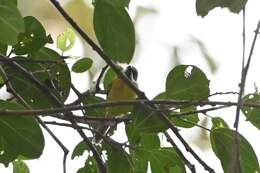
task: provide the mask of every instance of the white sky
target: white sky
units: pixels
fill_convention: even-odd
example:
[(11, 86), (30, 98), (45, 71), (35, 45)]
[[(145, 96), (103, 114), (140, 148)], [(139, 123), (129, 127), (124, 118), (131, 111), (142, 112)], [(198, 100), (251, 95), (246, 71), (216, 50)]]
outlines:
[[(171, 53), (171, 46), (178, 45), (182, 47), (181, 55), (183, 64), (194, 64), (203, 70), (211, 81), (210, 85), (212, 93), (219, 91), (238, 91), (238, 85), (240, 78), (242, 51), (242, 16), (231, 13), (226, 9), (216, 9), (212, 11), (205, 18), (197, 17), (195, 9), (195, 0), (188, 1), (150, 0), (131, 0), (130, 12), (134, 12), (134, 6), (149, 6), (157, 9), (159, 13), (144, 17), (138, 24), (136, 28), (140, 39), (139, 42), (138, 55), (140, 58), (134, 63), (139, 72), (139, 87), (151, 98), (165, 90), (165, 82), (167, 73), (171, 70), (170, 63)], [(55, 172), (62, 172), (62, 162), (63, 152), (45, 132), (46, 142), (43, 154), (39, 159), (27, 162), (32, 173)], [(247, 55), (257, 23), (260, 18), (260, 0), (249, 0), (247, 7)], [(207, 47), (210, 53), (218, 63), (218, 72), (213, 76), (210, 72), (205, 62), (196, 47), (189, 42), (190, 35), (195, 36), (203, 41)], [(260, 72), (259, 64), (260, 66), (260, 44), (257, 43), (248, 76), (246, 86), (246, 92), (254, 92), (254, 82), (259, 88), (260, 84), (259, 74)], [(244, 121), (245, 119), (242, 114), (239, 128), (240, 132), (246, 137), (253, 147), (259, 159), (260, 158), (259, 137), (259, 131), (249, 123)], [(65, 128), (60, 129), (55, 127), (51, 127), (66, 146), (71, 151), (80, 140), (80, 138), (75, 131)], [(215, 169), (217, 173), (222, 172), (220, 164), (212, 152), (207, 152), (201, 151), (197, 146), (192, 145), (196, 152), (210, 165)], [(235, 116), (235, 109), (226, 109), (209, 114), (216, 116), (220, 116), (227, 120), (232, 127)], [(68, 158), (67, 168), (69, 173), (74, 173), (80, 167), (84, 165), (84, 160), (82, 159), (72, 161)], [(180, 131), (189, 142), (193, 139), (197, 130), (193, 129)], [(10, 168), (5, 168), (0, 164), (0, 172), (7, 173), (12, 172)], [(236, 98), (229, 96), (216, 98), (220, 100), (236, 100)], [(75, 82), (82, 81), (85, 76), (76, 76)], [(194, 160), (198, 172), (205, 172)], [(82, 89), (85, 85), (77, 86)], [(120, 139), (124, 139), (122, 136), (118, 135)], [(78, 53), (78, 49), (73, 51)], [(191, 158), (189, 154), (186, 157)]]

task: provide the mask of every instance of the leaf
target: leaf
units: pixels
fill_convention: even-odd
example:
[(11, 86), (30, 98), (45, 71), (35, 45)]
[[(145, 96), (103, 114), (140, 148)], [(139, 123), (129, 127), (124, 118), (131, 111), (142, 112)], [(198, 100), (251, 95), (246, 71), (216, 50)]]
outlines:
[(17, 43), (17, 40), (18, 34), (24, 32), (24, 22), (22, 17), (19, 11), (13, 2), (15, 1), (5, 0), (1, 0), (0, 3), (0, 38), (1, 38), (0, 42), (3, 44), (13, 45)]
[(157, 133), (144, 133), (140, 135), (140, 141), (141, 147), (145, 148), (146, 149), (155, 149), (160, 147), (160, 140), (157, 134)]
[(74, 157), (78, 157), (82, 156), (85, 151), (89, 149), (88, 148), (85, 142), (83, 141), (81, 141), (81, 142), (77, 144), (72, 153), (71, 158), (72, 159), (76, 158)]
[[(18, 59), (35, 60), (41, 59), (42, 60), (51, 60), (59, 62), (55, 64), (51, 63), (50, 64), (46, 63), (41, 64), (41, 63), (18, 62), (21, 66), (33, 74), (41, 83), (46, 85), (57, 97), (64, 101), (66, 100), (70, 92), (71, 80), (69, 68), (56, 52), (47, 48), (43, 48), (38, 51), (32, 54), (28, 57), (14, 57)], [(15, 91), (22, 96), (24, 100), (34, 108), (48, 108), (57, 106), (57, 104), (43, 91), (35, 84), (31, 80), (26, 78), (18, 69), (12, 68), (5, 64), (4, 68), (6, 72), (7, 76), (11, 83)]]
[(129, 141), (135, 143), (140, 139), (140, 134), (143, 133), (155, 133), (162, 132), (168, 129), (168, 128), (160, 119), (156, 114), (148, 110), (146, 110), (142, 107), (138, 106), (136, 106), (133, 111), (131, 116), (132, 118), (132, 122), (128, 124), (126, 130)]
[(212, 129), (221, 128), (225, 128), (229, 129), (229, 126), (228, 125), (222, 118), (218, 117), (214, 117), (211, 119), (212, 123)]
[(166, 91), (168, 98), (172, 99), (181, 100), (205, 100), (208, 98), (209, 94), (209, 81), (204, 73), (198, 67), (191, 65), (180, 65), (178, 66), (177, 66), (168, 74), (166, 84)]
[(133, 24), (127, 12), (124, 8), (117, 8), (106, 1), (100, 0), (95, 4), (94, 15), (94, 27), (97, 38), (102, 48), (107, 55), (115, 61), (123, 63), (129, 63), (133, 56), (135, 48), (135, 33)]
[[(225, 173), (232, 172), (239, 172), (237, 167), (232, 167), (231, 165), (233, 161), (235, 154), (235, 138), (236, 132), (232, 130), (225, 128), (217, 128), (210, 132), (210, 139), (212, 147), (213, 150), (217, 157), (220, 159), (222, 167)], [(243, 136), (239, 134), (238, 139), (239, 137), (240, 158), (240, 165), (243, 173), (251, 173), (260, 172), (259, 164), (257, 158), (257, 157), (253, 149), (249, 143)]]
[(72, 67), (72, 71), (76, 73), (82, 73), (86, 71), (91, 68), (92, 64), (93, 64), (93, 60), (89, 58), (81, 58), (81, 59), (75, 62)]
[(7, 50), (8, 46), (4, 44), (0, 43), (0, 54), (5, 55), (6, 55)]
[(65, 32), (61, 34), (57, 37), (57, 48), (63, 51), (64, 52), (69, 50), (74, 46), (76, 37), (75, 33), (72, 28), (67, 28)]
[(143, 149), (138, 149), (134, 156), (134, 160), (137, 162), (142, 162), (146, 163), (146, 166), (150, 161), (151, 169), (152, 173), (163, 173), (167, 172), (172, 173), (186, 173), (185, 167), (183, 162), (179, 157), (173, 148), (169, 148), (149, 149), (145, 149), (141, 148)]
[[(71, 78), (70, 71), (67, 64), (66, 63), (60, 56), (58, 53), (51, 49), (47, 48), (43, 47), (45, 48), (41, 48), (39, 51), (32, 54), (31, 54), (30, 58), (31, 58), (34, 60), (43, 59), (44, 57), (44, 60), (52, 60), (60, 62), (55, 65), (51, 64), (46, 64), (46, 63), (41, 65), (43, 68), (48, 69), (50, 70), (49, 75), (49, 80), (51, 80), (54, 82), (55, 82), (53, 87), (52, 88), (56, 93), (57, 96), (60, 97), (65, 101), (69, 95), (71, 86)], [(46, 80), (43, 82), (47, 82)]]
[[(85, 110), (87, 115), (90, 116), (100, 117), (104, 117), (106, 113), (106, 109), (104, 108), (86, 108)], [(106, 102), (105, 101), (103, 98), (96, 96), (90, 96), (92, 95), (88, 96), (82, 99), (82, 102), (85, 104), (93, 104), (102, 102)]]
[(106, 3), (109, 3), (114, 6), (118, 8), (121, 8), (128, 7), (128, 6), (130, 2), (130, 0), (116, 0), (112, 1), (108, 0), (100, 0), (102, 1), (106, 1)]
[(133, 164), (131, 160), (129, 155), (122, 149), (118, 147), (117, 147), (112, 146), (107, 149), (107, 153), (108, 161), (107, 159), (108, 172), (115, 173), (122, 173), (122, 169), (124, 173), (134, 173), (133, 170)]
[(94, 158), (93, 157), (89, 157), (86, 161), (84, 167), (79, 169), (77, 172), (78, 173), (99, 173), (98, 166)]
[(196, 9), (197, 15), (202, 16), (202, 17), (206, 16), (209, 12), (210, 11), (217, 7), (226, 8), (228, 8), (231, 12), (235, 13), (239, 13), (243, 8), (247, 2), (247, 0), (196, 0)]
[(47, 35), (46, 37), (46, 32), (44, 28), (40, 22), (35, 18), (31, 16), (28, 16), (24, 18), (25, 28), (25, 32), (20, 34), (19, 35), (17, 44), (14, 45), (13, 50), (15, 54), (19, 55), (23, 55), (25, 54), (34, 52), (38, 50), (43, 47), (44, 47), (45, 44), (49, 42), (49, 39)]
[(109, 68), (106, 73), (104, 77), (103, 84), (105, 89), (109, 89), (112, 81), (117, 78), (117, 75), (112, 68)]
[[(198, 114), (194, 113), (193, 114), (185, 115), (177, 117), (176, 118), (176, 113), (171, 113), (170, 115), (170, 119), (173, 123), (176, 126), (186, 128), (191, 128), (195, 126), (199, 121), (199, 119)], [(181, 108), (180, 110), (180, 114), (181, 113), (193, 112), (197, 110), (196, 107), (189, 107), (185, 108)]]
[[(42, 153), (44, 146), (44, 138), (41, 129), (35, 119), (30, 117), (25, 117), (21, 116), (17, 117), (11, 116), (4, 116), (2, 115), (0, 119), (0, 157), (0, 162), (7, 166), (11, 162), (15, 160), (20, 155), (30, 159), (34, 159), (40, 157)], [(14, 103), (5, 101), (0, 101), (0, 109), (16, 110), (20, 110), (24, 108), (19, 105)]]
[(28, 167), (25, 162), (24, 162), (21, 160), (16, 160), (18, 161), (14, 161), (12, 162), (13, 166), (13, 173), (30, 173), (30, 171)]
[[(248, 121), (253, 124), (253, 125), (259, 129), (260, 129), (260, 108), (248, 107), (243, 107), (242, 110), (243, 114), (246, 116), (247, 120)], [(260, 100), (260, 95), (255, 93), (253, 94), (249, 94), (245, 96), (244, 95), (243, 102), (244, 104), (248, 103), (255, 104), (253, 103), (258, 104), (259, 104)]]

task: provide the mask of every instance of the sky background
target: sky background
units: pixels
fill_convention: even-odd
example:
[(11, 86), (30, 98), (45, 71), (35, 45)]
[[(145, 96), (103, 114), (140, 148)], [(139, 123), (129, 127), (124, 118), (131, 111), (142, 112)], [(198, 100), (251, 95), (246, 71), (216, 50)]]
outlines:
[[(139, 78), (138, 80), (139, 88), (145, 92), (150, 99), (165, 90), (165, 83), (168, 72), (173, 68), (173, 55), (172, 57), (173, 46), (179, 46), (180, 50), (181, 64), (196, 65), (205, 72), (210, 82), (211, 93), (217, 92), (238, 91), (238, 86), (240, 79), (242, 55), (242, 15), (233, 14), (226, 9), (222, 9), (218, 8), (212, 11), (204, 18), (197, 16), (195, 8), (195, 0), (186, 1), (166, 0), (131, 0), (129, 9), (130, 15), (134, 18), (137, 7), (144, 7), (156, 10), (156, 13), (146, 15), (138, 20), (135, 27), (138, 38), (138, 43), (133, 63), (137, 68), (139, 72)], [(49, 136), (44, 131), (46, 144), (42, 156), (38, 159), (26, 162), (30, 166), (31, 173), (62, 172), (62, 164), (63, 152)], [(220, 163), (215, 156), (212, 151), (206, 149), (207, 144), (199, 143), (205, 147), (202, 147), (196, 144), (195, 139), (201, 134), (201, 130), (196, 128), (182, 130), (181, 132), (199, 155), (219, 173), (222, 172)], [(246, 58), (248, 54), (250, 48), (255, 28), (260, 17), (260, 0), (249, 0), (247, 5), (246, 20)], [(259, 76), (260, 72), (260, 44), (257, 43), (249, 71), (246, 84), (246, 93), (250, 92), (254, 92), (254, 85), (260, 87), (260, 80)], [(259, 159), (260, 157), (260, 139), (259, 131), (249, 123), (245, 121), (243, 114), (240, 119), (239, 132), (245, 136), (253, 147)], [(71, 152), (74, 147), (81, 139), (75, 131), (67, 128), (52, 127), (53, 130)], [(206, 46), (209, 52), (217, 63), (218, 68), (215, 74), (211, 73), (209, 68), (197, 46), (191, 40), (192, 35), (201, 40)], [(213, 116), (220, 116), (228, 122), (232, 128), (235, 117), (235, 109), (231, 108), (214, 112), (209, 114)], [(79, 75), (73, 74), (73, 81), (81, 91), (85, 91), (88, 81), (88, 73)], [(67, 168), (69, 173), (76, 172), (78, 168), (84, 166), (84, 158), (80, 158), (72, 161), (68, 158)], [(79, 41), (70, 53), (73, 55), (83, 55), (82, 46)], [(212, 100), (236, 101), (236, 96), (221, 96), (212, 98)], [(204, 172), (203, 168), (187, 153), (186, 157), (196, 164), (197, 172)], [(127, 139), (123, 133), (118, 132), (114, 137), (123, 142)], [(7, 173), (12, 172), (12, 167), (5, 168), (0, 164), (0, 172)], [(50, 30), (49, 33), (57, 33), (57, 30)], [(69, 100), (73, 100), (76, 97), (72, 94)], [(167, 142), (162, 142), (162, 146), (167, 146)], [(92, 52), (93, 58), (99, 58)], [(19, 4), (25, 0), (18, 0)], [(54, 25), (48, 28), (55, 28)], [(202, 120), (205, 117), (199, 116)], [(44, 3), (48, 4), (47, 0)]]

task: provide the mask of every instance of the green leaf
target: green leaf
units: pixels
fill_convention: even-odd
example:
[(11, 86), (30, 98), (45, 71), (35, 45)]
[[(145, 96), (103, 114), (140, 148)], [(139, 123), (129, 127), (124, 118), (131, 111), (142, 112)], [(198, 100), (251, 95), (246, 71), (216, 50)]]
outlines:
[(247, 0), (196, 0), (196, 7), (197, 15), (204, 17), (205, 16), (213, 9), (217, 7), (226, 8), (228, 8), (231, 12), (235, 13), (239, 13), (243, 8), (247, 2)]
[[(33, 74), (41, 83), (46, 85), (57, 97), (64, 101), (65, 101), (69, 94), (71, 82), (70, 72), (67, 65), (56, 52), (50, 49), (46, 48), (42, 48), (37, 52), (30, 55), (30, 57), (16, 57), (14, 58), (27, 60), (29, 61), (18, 62), (21, 66)], [(15, 91), (23, 97), (24, 100), (34, 108), (48, 108), (57, 106), (57, 104), (43, 91), (29, 79), (28, 79), (17, 69), (5, 65), (4, 68), (6, 72), (7, 76), (11, 83)], [(44, 60), (51, 60), (59, 62), (57, 63), (30, 63), (30, 61), (37, 60), (39, 59)]]
[(204, 73), (198, 67), (191, 65), (181, 65), (177, 66), (168, 74), (166, 84), (166, 91), (168, 98), (172, 99), (181, 100), (206, 100), (209, 95), (209, 81)]
[(225, 128), (229, 129), (229, 126), (228, 125), (222, 118), (218, 117), (214, 117), (211, 119), (212, 123), (212, 129), (221, 128)]
[[(54, 91), (58, 97), (60, 97), (65, 101), (69, 95), (71, 86), (71, 78), (70, 71), (67, 64), (66, 63), (60, 56), (58, 53), (51, 49), (47, 48), (43, 47), (45, 48), (41, 48), (39, 51), (32, 54), (29, 56), (34, 60), (40, 60), (38, 59), (51, 60), (57, 61), (60, 62), (55, 65), (53, 64), (45, 64), (47, 63), (41, 64), (42, 68), (47, 69), (49, 69), (50, 72), (48, 73), (49, 77), (48, 81), (49, 80), (52, 80), (54, 85), (54, 86), (51, 87)], [(45, 78), (45, 83), (48, 82)]]
[[(260, 129), (260, 108), (247, 107), (243, 107), (242, 110), (243, 114), (246, 116), (247, 120), (248, 121), (253, 124), (253, 125), (259, 129)], [(260, 95), (255, 93), (253, 94), (249, 94), (245, 96), (244, 95), (243, 102), (244, 104), (248, 103), (255, 104), (253, 103), (258, 104), (260, 101)]]
[(134, 173), (133, 170), (133, 164), (129, 156), (126, 152), (126, 151), (118, 147), (116, 147), (112, 146), (108, 148), (107, 153), (108, 161), (107, 159), (108, 172), (115, 173), (122, 173), (122, 169), (124, 173)]
[(135, 33), (133, 24), (127, 12), (124, 8), (117, 8), (106, 1), (102, 0), (98, 0), (95, 6), (94, 13), (94, 27), (97, 38), (102, 48), (109, 57), (116, 61), (123, 63), (129, 63), (133, 56), (135, 48)]
[(57, 48), (63, 51), (64, 52), (69, 50), (74, 46), (76, 37), (75, 33), (72, 28), (67, 28), (67, 29), (64, 33), (60, 34), (57, 38)]
[(14, 45), (13, 50), (15, 54), (19, 55), (23, 55), (25, 54), (34, 52), (38, 50), (43, 47), (44, 47), (45, 44), (49, 42), (49, 39), (47, 35), (46, 37), (46, 32), (44, 28), (40, 22), (35, 18), (31, 16), (28, 16), (24, 18), (25, 28), (25, 32), (20, 34), (19, 33), (18, 41), (16, 45)]
[(8, 46), (4, 44), (0, 43), (0, 54), (5, 55), (6, 55), (7, 50)]
[[(235, 140), (236, 132), (232, 130), (225, 128), (218, 128), (211, 131), (210, 135), (210, 139), (212, 147), (213, 150), (217, 157), (220, 159), (222, 167), (225, 173), (232, 172), (239, 172), (237, 167), (231, 166), (232, 163), (235, 155), (235, 151), (236, 147), (235, 148), (236, 143)], [(259, 164), (257, 158), (257, 157), (253, 149), (249, 143), (242, 135), (238, 134), (239, 141), (240, 155), (240, 165), (243, 173), (251, 173), (260, 172)]]
[[(106, 113), (106, 109), (104, 108), (88, 108), (86, 109), (85, 110), (87, 115), (90, 116), (100, 117), (104, 117)], [(105, 101), (103, 98), (96, 96), (88, 96), (82, 99), (82, 100), (84, 104), (93, 104), (102, 102), (106, 102)]]
[(141, 148), (143, 149), (138, 149), (134, 156), (134, 160), (137, 162), (143, 162), (147, 164), (150, 162), (151, 168), (152, 173), (166, 173), (164, 172), (171, 173), (186, 173), (185, 167), (183, 162), (179, 157), (173, 148), (169, 148), (149, 149), (145, 149)]
[(30, 171), (28, 167), (25, 162), (24, 162), (21, 160), (16, 160), (18, 161), (14, 161), (12, 162), (13, 166), (13, 173), (30, 173)]
[(141, 147), (145, 148), (146, 149), (155, 149), (160, 147), (160, 140), (157, 134), (155, 133), (144, 133), (140, 135), (140, 141)]
[(145, 109), (142, 107), (136, 106), (133, 111), (131, 116), (133, 121), (128, 124), (126, 129), (128, 138), (130, 142), (135, 143), (136, 143), (139, 141), (141, 133), (155, 133), (162, 132), (168, 129), (168, 128), (155, 113)]
[(109, 68), (106, 73), (104, 77), (103, 84), (105, 89), (109, 89), (112, 81), (117, 78), (117, 75), (112, 68)]
[(78, 157), (82, 156), (85, 151), (89, 149), (88, 148), (85, 142), (83, 141), (81, 141), (81, 142), (77, 144), (72, 153), (71, 158), (72, 159), (76, 158), (74, 157)]
[[(7, 166), (11, 162), (15, 160), (20, 155), (30, 159), (34, 159), (40, 157), (42, 153), (44, 146), (44, 138), (41, 129), (35, 119), (31, 117), (25, 117), (21, 116), (17, 117), (11, 116), (1, 116), (0, 121), (0, 149), (1, 153), (0, 158), (0, 162)], [(0, 109), (19, 110), (24, 109), (20, 105), (13, 103), (5, 101), (0, 101)]]
[(13, 2), (15, 1), (5, 0), (1, 0), (0, 3), (0, 42), (3, 44), (13, 45), (17, 43), (18, 34), (24, 32), (24, 22), (22, 17), (19, 11)]
[(89, 157), (86, 161), (84, 167), (80, 168), (77, 172), (78, 173), (99, 173), (98, 166), (94, 158), (93, 157)]
[(72, 67), (72, 71), (76, 73), (82, 73), (86, 71), (91, 68), (92, 64), (93, 64), (93, 60), (89, 58), (81, 58), (81, 59), (75, 62)]
[[(108, 0), (100, 0), (101, 1), (105, 1), (105, 2), (110, 4), (118, 8), (121, 8), (128, 7), (128, 6), (130, 2), (130, 0), (112, 0), (114, 1)], [(99, 0), (97, 0), (95, 0), (97, 1)]]
[[(199, 121), (199, 119), (198, 114), (195, 113), (187, 115), (183, 115), (183, 116), (176, 117), (176, 113), (171, 113), (170, 115), (170, 119), (173, 123), (176, 126), (186, 128), (191, 128), (195, 126)], [(180, 110), (180, 114), (181, 113), (193, 112), (197, 110), (196, 107), (189, 107), (185, 108), (181, 108)]]

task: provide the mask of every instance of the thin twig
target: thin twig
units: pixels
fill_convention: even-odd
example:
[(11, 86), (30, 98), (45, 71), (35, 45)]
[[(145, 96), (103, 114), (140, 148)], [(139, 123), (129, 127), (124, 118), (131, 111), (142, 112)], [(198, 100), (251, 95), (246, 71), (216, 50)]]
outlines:
[[(219, 105), (223, 105), (218, 107), (208, 108), (190, 112), (176, 113), (176, 116), (182, 116), (193, 113), (202, 113), (215, 110), (224, 108), (225, 107), (236, 106), (239, 104), (235, 102), (231, 102), (209, 101), (190, 101), (162, 100), (124, 100), (120, 101), (102, 102), (92, 104), (80, 105), (66, 106), (62, 108), (59, 107), (55, 108), (36, 109), (30, 110), (18, 110), (0, 109), (0, 116), (2, 115), (19, 116), (17, 115), (26, 116), (35, 116), (39, 115), (46, 116), (52, 116), (49, 114), (62, 113), (70, 111), (75, 111), (85, 109), (94, 109), (110, 107), (127, 106), (131, 105), (150, 104), (148, 103), (159, 105), (181, 105), (189, 102), (193, 105), (201, 105), (199, 106), (209, 105), (214, 106)], [(115, 117), (110, 118), (96, 117), (89, 116), (85, 117), (81, 117), (91, 120), (112, 120), (112, 119), (117, 120), (117, 118)], [(256, 108), (260, 108), (260, 104), (256, 103), (247, 103), (243, 104), (243, 106), (244, 107)], [(151, 111), (152, 110), (159, 113), (161, 110), (151, 108)]]
[(96, 82), (96, 86), (95, 89), (96, 91), (100, 91), (101, 90), (100, 87), (101, 80), (104, 75), (104, 74), (109, 66), (107, 65), (104, 67), (103, 67), (100, 73)]
[[(240, 85), (240, 89), (238, 99), (238, 103), (236, 111), (236, 115), (234, 125), (235, 131), (236, 129), (235, 142), (235, 151), (234, 158), (231, 165), (231, 171), (235, 171), (236, 169), (233, 168), (238, 167), (241, 172), (240, 157), (240, 141), (238, 131), (239, 120), (240, 114), (240, 110), (242, 109), (243, 105), (242, 98), (244, 94), (244, 92), (246, 80), (247, 75), (251, 61), (251, 60), (254, 50), (255, 45), (259, 31), (260, 27), (260, 19), (259, 22), (258, 22), (253, 41), (251, 45), (251, 47), (248, 59), (245, 67), (242, 68), (242, 71)], [(245, 39), (244, 37), (243, 41), (244, 43), (244, 39)], [(244, 49), (243, 52), (244, 54)], [(244, 45), (243, 47), (245, 47)]]
[(196, 173), (195, 166), (191, 163), (190, 162), (183, 154), (182, 152), (175, 143), (174, 141), (168, 133), (169, 132), (164, 132), (164, 134), (167, 140), (175, 149), (179, 156), (184, 162), (190, 170), (192, 173)]

